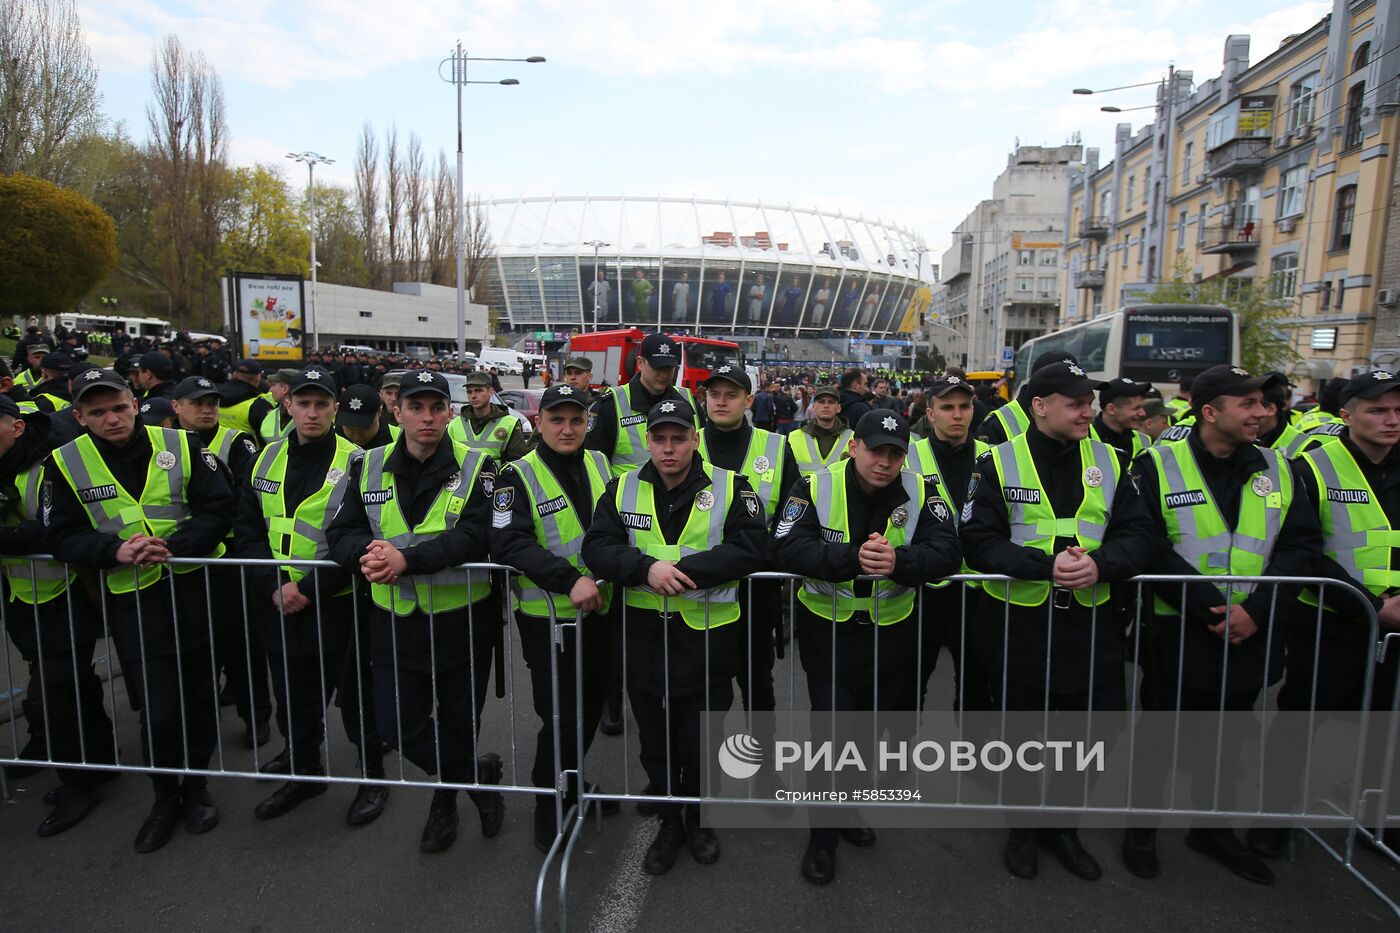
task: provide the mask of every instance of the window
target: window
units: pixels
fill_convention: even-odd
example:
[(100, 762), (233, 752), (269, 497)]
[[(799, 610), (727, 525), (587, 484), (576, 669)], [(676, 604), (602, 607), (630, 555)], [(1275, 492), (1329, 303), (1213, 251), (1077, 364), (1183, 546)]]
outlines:
[(358, 312), (360, 318), (371, 318), (374, 312), (370, 311), (362, 311), (364, 310)]
[(429, 317), (421, 315), (417, 317), (418, 322), (423, 323), (427, 323)]
[(1350, 249), (1356, 201), (1356, 185), (1348, 185), (1339, 189), (1336, 195), (1331, 249), (1335, 251)]
[(1143, 202), (1145, 206), (1149, 201), (1149, 193), (1151, 189), (1151, 167), (1149, 166), (1144, 169), (1143, 196)]
[(1106, 190), (1100, 194), (1099, 201), (1099, 217), (1105, 220), (1110, 218), (1112, 192)]
[(1034, 252), (1030, 250), (1020, 250), (1018, 256), (1018, 264), (1022, 266), (1030, 266), (1033, 262)]
[(1198, 220), (1197, 241), (1198, 245), (1205, 243), (1208, 209), (1208, 202), (1200, 202), (1199, 207)]
[(1361, 146), (1363, 141), (1362, 112), (1365, 93), (1365, 81), (1358, 83), (1352, 87), (1348, 95), (1345, 116), (1343, 140), (1343, 149), (1352, 149)]
[(1359, 45), (1354, 57), (1353, 64), (1353, 72), (1358, 71), (1368, 66), (1370, 62), (1370, 42), (1364, 42)]
[(1340, 277), (1337, 281), (1337, 285), (1335, 293), (1335, 301), (1334, 308), (1338, 309), (1342, 309), (1346, 290), (1346, 282), (1344, 277)]
[(1136, 186), (1136, 180), (1135, 175), (1129, 175), (1127, 182), (1127, 191), (1125, 203), (1130, 211), (1135, 200)]
[(1291, 86), (1289, 100), (1288, 129), (1291, 133), (1302, 126), (1311, 124), (1316, 116), (1317, 103), (1316, 99), (1319, 76), (1317, 71), (1305, 76)]
[(1058, 252), (1053, 250), (1042, 250), (1040, 256), (1040, 264), (1043, 266), (1053, 266), (1057, 265), (1058, 259)]
[(1178, 235), (1177, 250), (1184, 250), (1186, 243), (1186, 232), (1188, 221), (1188, 212), (1184, 210), (1180, 212), (1178, 222)]
[(1130, 235), (1125, 235), (1121, 249), (1122, 251), (1122, 267), (1127, 268), (1129, 264), (1131, 239)]
[(1140, 265), (1146, 261), (1147, 231), (1146, 227), (1143, 227), (1140, 234), (1139, 243), (1139, 254), (1138, 261)]
[(1192, 182), (1192, 175), (1194, 148), (1193, 142), (1188, 142), (1184, 145), (1182, 178), (1181, 180), (1183, 185), (1190, 185)]
[(1303, 214), (1306, 180), (1307, 166), (1298, 166), (1284, 172), (1281, 179), (1278, 198), (1278, 218), (1284, 218), (1297, 216)]
[(1016, 281), (1017, 292), (1031, 292), (1031, 279), (1027, 277), (1018, 277)]
[(1291, 299), (1296, 297), (1297, 291), (1298, 259), (1298, 253), (1287, 253), (1274, 258), (1271, 264), (1270, 287), (1270, 296), (1276, 299)]

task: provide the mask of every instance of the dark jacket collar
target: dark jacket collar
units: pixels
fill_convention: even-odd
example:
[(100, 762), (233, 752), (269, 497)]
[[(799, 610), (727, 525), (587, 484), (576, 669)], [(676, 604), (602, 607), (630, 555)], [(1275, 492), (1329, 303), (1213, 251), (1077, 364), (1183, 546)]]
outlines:
[(443, 469), (456, 470), (457, 466), (453, 442), (449, 435), (444, 431), (437, 447), (425, 462), (419, 462), (408, 453), (406, 439), (403, 434), (386, 457), (385, 466), (390, 473), (420, 471), (426, 474)]
[[(684, 480), (673, 489), (669, 490), (669, 494), (677, 496), (697, 490), (702, 487), (710, 484), (710, 478), (704, 471), (703, 466), (704, 462), (697, 451), (692, 460), (690, 470)], [(640, 469), (640, 479), (652, 484), (660, 489), (665, 489), (664, 483), (652, 463), (649, 459)]]
[(1247, 466), (1253, 471), (1263, 468), (1266, 462), (1264, 455), (1259, 447), (1254, 444), (1240, 444), (1228, 458), (1217, 458), (1206, 448), (1201, 440), (1199, 430), (1192, 430), (1186, 439), (1199, 465), (1208, 462), (1228, 463), (1240, 466)]

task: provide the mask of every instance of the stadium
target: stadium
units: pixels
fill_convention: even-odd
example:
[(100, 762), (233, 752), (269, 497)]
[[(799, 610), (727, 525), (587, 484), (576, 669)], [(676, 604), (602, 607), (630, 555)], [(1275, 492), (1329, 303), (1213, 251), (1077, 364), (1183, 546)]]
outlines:
[(887, 337), (914, 332), (929, 304), (933, 272), (924, 260), (925, 242), (911, 230), (891, 223), (816, 209), (733, 201), (667, 197), (581, 196), (501, 199), (484, 202), (497, 271), (485, 299), (502, 310), (512, 332), (591, 330), (630, 326), (737, 339)]

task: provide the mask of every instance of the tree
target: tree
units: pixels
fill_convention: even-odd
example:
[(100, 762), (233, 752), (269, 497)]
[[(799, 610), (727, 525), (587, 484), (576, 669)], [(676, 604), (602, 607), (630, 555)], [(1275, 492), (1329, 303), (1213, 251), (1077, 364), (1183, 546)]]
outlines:
[(428, 280), (435, 284), (447, 284), (455, 280), (454, 252), (455, 248), (456, 200), (455, 177), (449, 167), (445, 156), (440, 150), (437, 167), (434, 176), (432, 199), (432, 218), (429, 226), (427, 252)]
[(388, 277), (390, 284), (401, 275), (403, 254), (402, 227), (404, 188), (403, 164), (399, 154), (397, 127), (392, 125), (387, 137), (385, 154), (386, 194), (385, 212), (387, 231), (387, 255)]
[[(491, 240), (487, 215), (482, 206), (479, 195), (473, 195), (465, 201), (465, 241), (464, 255), (465, 266), (464, 277), (468, 294), (475, 294), (478, 289), (484, 294), (486, 285), (495, 272), (494, 245)], [(455, 267), (453, 281), (455, 283)]]
[(89, 200), (46, 181), (25, 175), (0, 176), (0, 314), (43, 315), (68, 312), (117, 264), (116, 230), (113, 219)]
[(71, 184), (75, 149), (82, 138), (96, 131), (100, 122), (97, 72), (72, 0), (1, 0), (0, 11), (0, 173), (24, 172), (66, 185)]
[(318, 273), (321, 281), (360, 287), (369, 285), (365, 261), (365, 247), (360, 232), (358, 216), (353, 192), (341, 187), (317, 184), (316, 188), (317, 232), (317, 254), (321, 267)]
[(374, 134), (372, 124), (367, 121), (364, 125), (357, 147), (355, 169), (355, 188), (357, 212), (359, 216), (360, 232), (364, 247), (364, 260), (367, 276), (367, 285), (378, 288), (382, 283), (382, 268), (379, 252), (379, 203), (378, 144)]
[(300, 204), (277, 169), (266, 165), (257, 165), (251, 168), (238, 167), (231, 172), (231, 190), (219, 253), (219, 267), (241, 270), (309, 275), (309, 235), (307, 221)]
[(1241, 365), (1254, 374), (1275, 370), (1287, 372), (1291, 365), (1302, 357), (1294, 348), (1286, 332), (1287, 322), (1293, 311), (1290, 301), (1274, 297), (1266, 283), (1258, 283), (1253, 280), (1237, 280), (1223, 277), (1196, 281), (1184, 261), (1179, 261), (1173, 271), (1172, 279), (1160, 283), (1147, 300), (1154, 304), (1201, 304), (1227, 307), (1235, 313), (1239, 325)]

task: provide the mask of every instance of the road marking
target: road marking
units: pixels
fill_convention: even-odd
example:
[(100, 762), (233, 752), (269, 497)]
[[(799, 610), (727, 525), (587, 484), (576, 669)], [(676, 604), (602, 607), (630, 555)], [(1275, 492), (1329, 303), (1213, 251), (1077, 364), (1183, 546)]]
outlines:
[(649, 892), (652, 878), (642, 870), (643, 859), (657, 824), (654, 818), (644, 818), (634, 823), (589, 924), (590, 933), (626, 933), (637, 928), (641, 912)]

